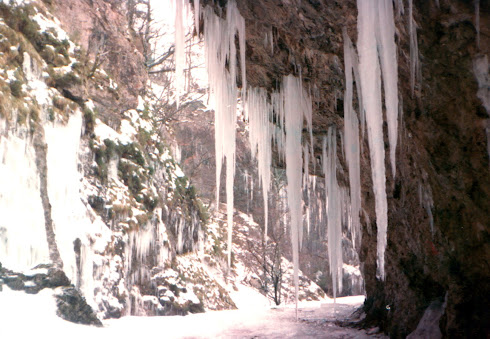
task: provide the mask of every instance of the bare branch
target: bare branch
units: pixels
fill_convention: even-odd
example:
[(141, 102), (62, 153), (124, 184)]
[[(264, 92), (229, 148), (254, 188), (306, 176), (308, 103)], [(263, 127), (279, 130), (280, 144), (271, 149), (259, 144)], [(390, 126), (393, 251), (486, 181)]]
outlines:
[(175, 50), (175, 49), (173, 45), (167, 50), (169, 51), (166, 52), (160, 57), (155, 61), (153, 62), (146, 61), (146, 67), (151, 68), (152, 68), (161, 64), (174, 54)]

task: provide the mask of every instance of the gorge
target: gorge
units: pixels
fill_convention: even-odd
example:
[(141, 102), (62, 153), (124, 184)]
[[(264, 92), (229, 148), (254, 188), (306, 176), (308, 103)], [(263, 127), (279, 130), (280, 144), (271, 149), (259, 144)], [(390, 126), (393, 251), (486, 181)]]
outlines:
[[(312, 0), (184, 0), (162, 1), (138, 0), (0, 1), (0, 296), (18, 292), (41, 295), (52, 289), (59, 317), (73, 322), (104, 326), (114, 318), (134, 316), (162, 316), (239, 309), (245, 288), (276, 305), (295, 305), (364, 293), (365, 300), (355, 319), (345, 314), (342, 325), (363, 329), (362, 335), (401, 337), (487, 337), (490, 333), (489, 289), (490, 99), (488, 57), (490, 34), (489, 1), (348, 0), (342, 1)], [(304, 321), (304, 309), (296, 309), (294, 321)]]

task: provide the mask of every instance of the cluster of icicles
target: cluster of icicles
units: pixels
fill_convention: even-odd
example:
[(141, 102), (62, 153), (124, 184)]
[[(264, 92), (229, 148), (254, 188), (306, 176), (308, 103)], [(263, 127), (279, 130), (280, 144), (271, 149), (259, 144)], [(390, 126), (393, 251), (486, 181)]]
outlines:
[[(287, 185), (287, 195), (290, 215), (296, 297), (298, 293), (298, 258), (302, 235), (302, 188), (310, 176), (303, 176), (303, 171), (308, 172), (309, 156), (313, 157), (312, 114), (311, 96), (304, 90), (301, 78), (290, 75), (283, 77), (280, 89), (270, 94), (263, 88), (247, 87), (245, 57), (245, 23), (234, 0), (228, 1), (225, 19), (219, 17), (210, 6), (201, 8), (198, 0), (194, 0), (194, 10), (196, 29), (199, 33), (199, 19), (204, 21), (204, 42), (209, 84), (210, 101), (215, 110), (216, 164), (216, 199), (219, 204), (219, 189), (222, 164), (226, 158), (226, 184), (228, 227), (228, 249), (230, 249), (233, 220), (233, 184), (235, 172), (235, 137), (238, 100), (242, 100), (250, 131), (249, 135), (253, 156), (257, 159), (265, 213), (264, 236), (267, 240), (268, 197), (271, 180), (271, 148), (275, 145), (286, 163)], [(344, 32), (344, 45), (346, 88), (344, 96), (345, 154), (349, 170), (350, 202), (350, 227), (354, 246), (359, 246), (361, 237), (359, 216), (361, 209), (359, 128), (364, 138), (364, 125), (367, 125), (376, 208), (377, 238), (377, 277), (384, 280), (384, 256), (388, 223), (387, 212), (385, 161), (381, 83), (383, 83), (388, 130), (391, 169), (394, 177), (398, 122), (397, 67), (393, 5), (391, 0), (358, 0), (358, 55), (346, 32)], [(323, 142), (323, 169), (327, 194), (328, 242), (328, 253), (335, 296), (342, 283), (342, 221), (340, 201), (342, 192), (337, 181), (337, 129), (331, 125)], [(185, 0), (177, 0), (176, 39), (183, 39), (180, 9), (187, 6)], [(176, 41), (176, 70), (184, 69), (186, 60), (179, 51), (184, 45), (183, 41)], [(360, 124), (353, 106), (353, 90), (354, 76), (358, 95)], [(304, 140), (302, 132), (305, 120), (310, 140)], [(241, 91), (237, 85), (237, 81), (241, 81)], [(238, 56), (236, 40), (238, 38)], [(230, 264), (230, 250), (228, 260)]]

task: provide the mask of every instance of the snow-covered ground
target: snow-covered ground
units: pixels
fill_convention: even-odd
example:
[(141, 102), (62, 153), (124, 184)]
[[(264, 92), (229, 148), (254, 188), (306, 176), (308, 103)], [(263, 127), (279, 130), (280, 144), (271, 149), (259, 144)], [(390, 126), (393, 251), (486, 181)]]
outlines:
[[(0, 294), (0, 337), (4, 338), (36, 336), (54, 338), (133, 338), (144, 333), (166, 338), (290, 338), (295, 337), (308, 338), (359, 338), (370, 337), (362, 330), (340, 327), (334, 321), (346, 319), (364, 300), (364, 296), (338, 298), (335, 307), (333, 301), (300, 303), (298, 315), (299, 320), (295, 321), (295, 310), (293, 305), (276, 308), (271, 308), (259, 303), (256, 307), (249, 306), (238, 310), (228, 311), (217, 311), (185, 316), (153, 317), (126, 317), (104, 321), (104, 327), (97, 327), (74, 324), (57, 317), (54, 295), (57, 290), (45, 289), (36, 295), (10, 290), (6, 285)], [(250, 296), (247, 291), (242, 297)]]

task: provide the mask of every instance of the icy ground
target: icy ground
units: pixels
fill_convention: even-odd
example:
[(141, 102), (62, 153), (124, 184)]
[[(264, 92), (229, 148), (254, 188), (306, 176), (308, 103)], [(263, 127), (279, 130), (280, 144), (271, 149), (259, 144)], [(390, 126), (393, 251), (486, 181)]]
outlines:
[[(325, 302), (306, 302), (300, 304), (299, 321), (295, 321), (295, 310), (293, 306), (273, 308), (263, 306), (253, 307), (245, 307), (232, 311), (216, 311), (186, 316), (152, 317), (124, 317), (120, 319), (106, 320), (103, 328), (74, 324), (57, 317), (54, 296), (57, 290), (44, 289), (36, 295), (10, 290), (6, 285), (0, 295), (0, 337), (5, 338), (39, 336), (52, 338), (136, 338), (144, 334), (152, 334), (164, 338), (359, 338), (371, 337), (384, 338), (380, 335), (369, 335), (363, 330), (340, 327), (334, 321), (346, 319), (364, 300), (364, 296), (338, 298), (335, 308), (332, 299)], [(258, 303), (258, 296), (250, 299)]]

